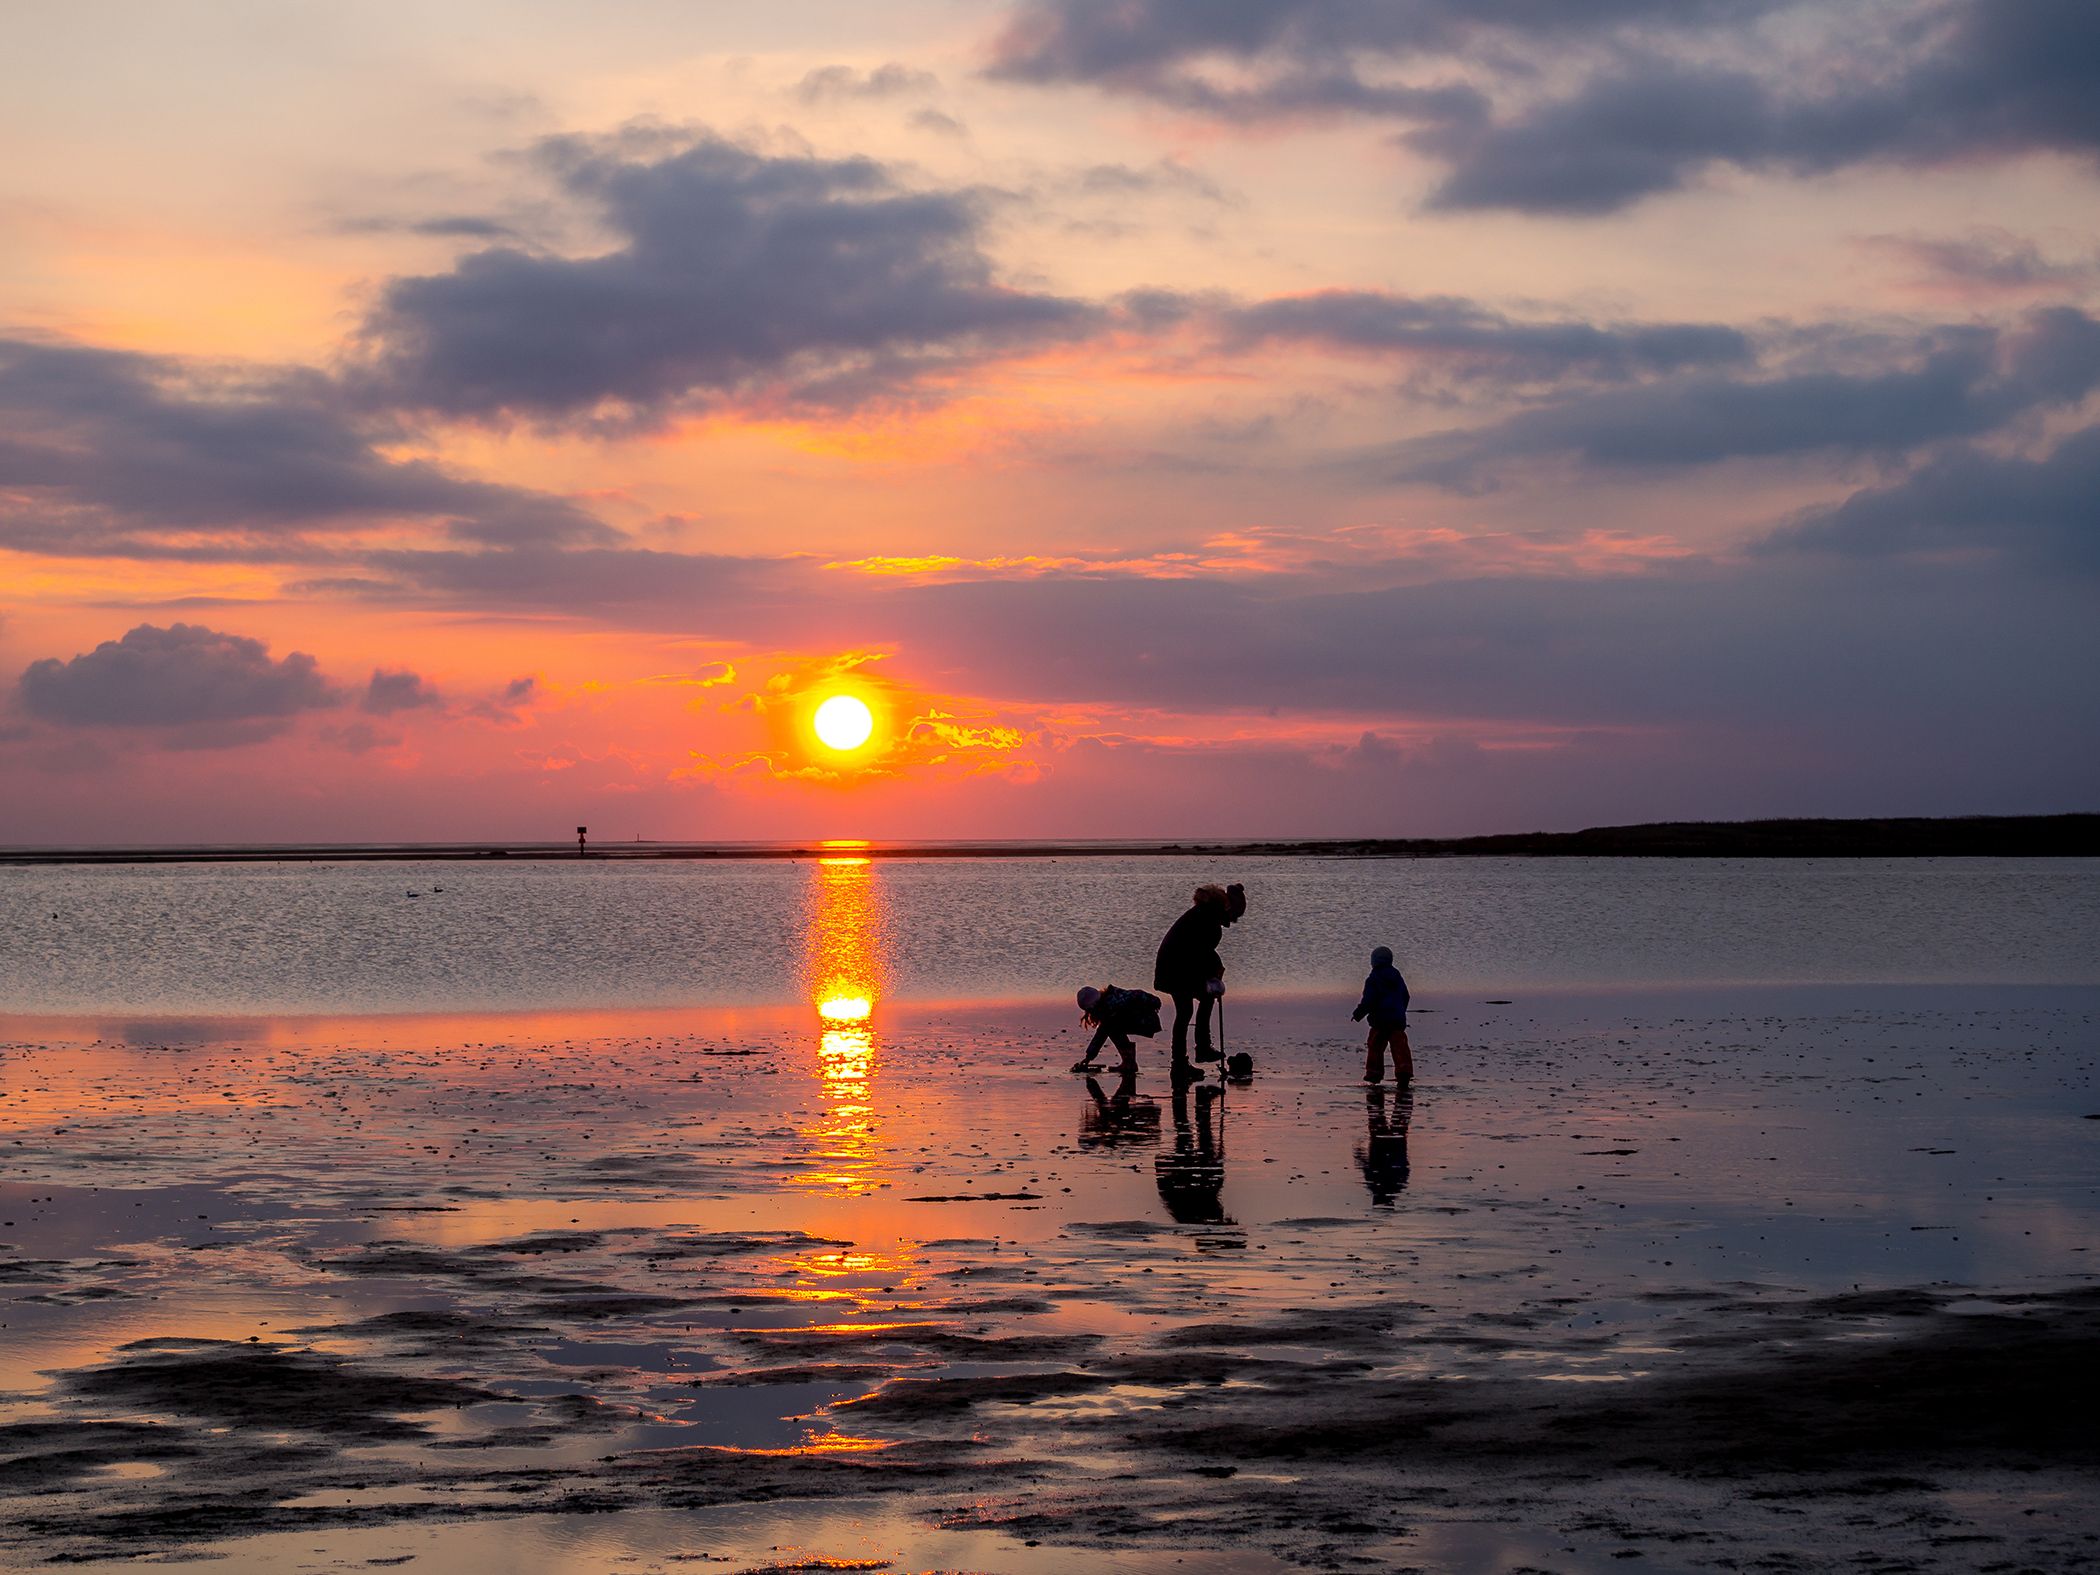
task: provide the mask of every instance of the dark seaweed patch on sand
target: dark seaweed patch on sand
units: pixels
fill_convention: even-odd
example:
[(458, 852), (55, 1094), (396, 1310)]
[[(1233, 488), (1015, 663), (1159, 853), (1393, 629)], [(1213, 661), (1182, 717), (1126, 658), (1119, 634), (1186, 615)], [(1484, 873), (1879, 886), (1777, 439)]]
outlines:
[[(2008, 1567), (2085, 1568), (2094, 1562), (2094, 1536), (2077, 1511), (2100, 1472), (2100, 1290), (2084, 1288), (2001, 1299), (1981, 1311), (1952, 1291), (1764, 1303), (1765, 1320), (1741, 1321), (1729, 1306), (1717, 1328), (1694, 1321), (1659, 1337), (1651, 1369), (1600, 1382), (1557, 1382), (1481, 1369), (1462, 1379), (1385, 1377), (1368, 1365), (1313, 1362), (1219, 1386), (1225, 1371), (1185, 1372), (1177, 1400), (1060, 1422), (1095, 1434), (1132, 1473), (976, 1503), (963, 1523), (1101, 1548), (1184, 1542), (1226, 1496), (1236, 1540), (1318, 1568), (1355, 1565), (1366, 1547), (1415, 1534), (1423, 1520), (1507, 1521), (1630, 1555), (1665, 1546), (1683, 1567), (1787, 1569), (1849, 1565), (1889, 1572), (1977, 1568), (1973, 1553), (2003, 1540), (2024, 1550)], [(1017, 1400), (1091, 1390), (1091, 1379), (1144, 1369), (1112, 1360), (1070, 1372), (983, 1383), (976, 1398)], [(907, 1379), (858, 1402), (854, 1414), (928, 1421), (950, 1409), (945, 1386)], [(1146, 1377), (1171, 1386), (1177, 1351), (1155, 1355)], [(1187, 1485), (1190, 1473), (1232, 1477), (1230, 1490)], [(1816, 1525), (1816, 1560), (1804, 1560), (1804, 1516)], [(971, 1399), (966, 1379), (951, 1398)]]
[(511, 1322), (452, 1309), (405, 1309), (341, 1323), (308, 1326), (285, 1331), (299, 1336), (362, 1340), (400, 1341), (431, 1349), (500, 1344), (518, 1337), (547, 1333), (546, 1324)]
[(421, 1436), (427, 1429), (405, 1417), (497, 1398), (488, 1390), (450, 1380), (366, 1368), (344, 1359), (307, 1351), (255, 1347), (218, 1341), (154, 1342), (122, 1348), (118, 1362), (62, 1374), (62, 1389), (85, 1403), (208, 1420), (234, 1427), (323, 1434), (348, 1441), (390, 1441)]
[(1410, 1311), (1407, 1303), (1351, 1307), (1341, 1307), (1284, 1318), (1230, 1323), (1203, 1323), (1184, 1326), (1165, 1335), (1163, 1343), (1174, 1347), (1307, 1346), (1340, 1349), (1376, 1348), (1390, 1343), (1394, 1330)]
[(1102, 1341), (1099, 1335), (986, 1335), (967, 1333), (940, 1322), (913, 1322), (814, 1326), (794, 1329), (738, 1331), (737, 1340), (770, 1353), (826, 1357), (840, 1352), (904, 1349), (955, 1359), (983, 1361), (1061, 1361), (1089, 1351)]
[(737, 1370), (694, 1379), (690, 1382), (696, 1387), (753, 1387), (860, 1382), (894, 1376), (901, 1369), (895, 1364), (860, 1363), (812, 1363)]
[(761, 1232), (681, 1232), (670, 1234), (634, 1231), (633, 1235), (642, 1238), (627, 1255), (655, 1259), (709, 1259), (778, 1254), (799, 1251), (836, 1251), (851, 1248), (853, 1242), (790, 1230)]
[(985, 1444), (972, 1438), (912, 1441), (832, 1452), (792, 1453), (701, 1447), (631, 1453), (605, 1463), (603, 1480), (617, 1490), (640, 1495), (637, 1501), (680, 1507), (904, 1491), (947, 1484), (992, 1471), (1020, 1480), (1039, 1480), (1056, 1469), (1039, 1462), (997, 1458)]
[(133, 1462), (162, 1462), (186, 1458), (197, 1451), (178, 1428), (159, 1423), (50, 1421), (0, 1426), (0, 1495), (47, 1493), (70, 1484), (81, 1477), (109, 1466)]
[(1071, 1371), (977, 1377), (896, 1379), (870, 1395), (841, 1403), (839, 1409), (849, 1409), (858, 1414), (913, 1419), (952, 1415), (988, 1403), (1024, 1405), (1036, 1400), (1085, 1393), (1108, 1387), (1115, 1381), (1106, 1375)]

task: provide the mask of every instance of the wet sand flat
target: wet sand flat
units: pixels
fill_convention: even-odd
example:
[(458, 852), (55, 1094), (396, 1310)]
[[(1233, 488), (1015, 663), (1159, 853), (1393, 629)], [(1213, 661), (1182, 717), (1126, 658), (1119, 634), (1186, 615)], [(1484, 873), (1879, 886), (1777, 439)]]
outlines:
[(1234, 1001), (1227, 1034), (1260, 1061), (1251, 1086), (1170, 1093), (1152, 1045), (1135, 1089), (1065, 1074), (1078, 1046), (1070, 1015), (1020, 1007), (892, 1008), (827, 1024), (806, 1009), (181, 1022), (0, 1020), (0, 1565), (138, 1567), (205, 1556), (227, 1571), (408, 1565), (445, 1570), (1133, 1569), (2071, 1569), (2099, 1565), (2100, 1181), (2100, 991), (1913, 987), (1686, 991), (1434, 1000), (1414, 1025), (1422, 1075), (1408, 1097), (1360, 1086), (1361, 1053), (1333, 1002)]

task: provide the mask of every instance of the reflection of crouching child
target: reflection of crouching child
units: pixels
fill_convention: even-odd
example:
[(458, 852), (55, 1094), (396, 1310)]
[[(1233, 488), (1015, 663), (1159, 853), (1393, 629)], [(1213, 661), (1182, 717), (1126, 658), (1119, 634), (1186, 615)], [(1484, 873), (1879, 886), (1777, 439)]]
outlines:
[(1074, 1073), (1094, 1071), (1095, 1059), (1104, 1043), (1112, 1041), (1120, 1052), (1119, 1073), (1133, 1076), (1137, 1068), (1132, 1034), (1149, 1037), (1160, 1032), (1160, 998), (1142, 990), (1125, 990), (1112, 985), (1102, 988), (1082, 987), (1076, 995), (1085, 1022), (1096, 1030), (1084, 1056), (1071, 1069)]
[(1405, 980), (1394, 965), (1391, 949), (1380, 945), (1371, 954), (1372, 969), (1366, 979), (1361, 999), (1352, 1014), (1353, 1020), (1370, 1022), (1366, 1043), (1367, 1057), (1364, 1079), (1368, 1084), (1382, 1082), (1385, 1050), (1391, 1048), (1396, 1084), (1405, 1087), (1412, 1081), (1413, 1062), (1407, 1031), (1407, 1013), (1410, 996)]

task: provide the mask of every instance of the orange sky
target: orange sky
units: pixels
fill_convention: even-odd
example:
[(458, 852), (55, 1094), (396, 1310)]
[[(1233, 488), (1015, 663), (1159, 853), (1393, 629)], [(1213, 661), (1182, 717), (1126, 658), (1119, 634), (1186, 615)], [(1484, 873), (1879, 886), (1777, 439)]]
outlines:
[[(2093, 127), (2078, 117), (2080, 16), (2042, 0), (1889, 8), (1886, 37), (1861, 37), (1832, 3), (1721, 8), (1701, 23), (1633, 3), (1547, 24), (1498, 24), (1440, 0), (1399, 0), (1385, 13), (1293, 0), (1211, 13), (1157, 0), (787, 4), (739, 14), (634, 0), (578, 12), (517, 2), (290, 10), (257, 2), (176, 11), (91, 3), (0, 18), (0, 842), (557, 835), (583, 821), (657, 837), (1407, 834), (1688, 816), (2088, 808), (2100, 777), (2090, 706), (2100, 351)], [(842, 688), (875, 706), (875, 739), (851, 758), (818, 747), (807, 715)]]

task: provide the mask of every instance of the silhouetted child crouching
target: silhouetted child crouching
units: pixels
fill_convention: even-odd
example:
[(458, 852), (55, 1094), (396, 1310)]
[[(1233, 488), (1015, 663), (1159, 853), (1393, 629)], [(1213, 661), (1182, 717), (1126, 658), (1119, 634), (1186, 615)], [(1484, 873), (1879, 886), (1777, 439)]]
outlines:
[(1410, 996), (1406, 981), (1394, 965), (1392, 949), (1380, 945), (1371, 954), (1372, 969), (1366, 979), (1361, 999), (1352, 1013), (1352, 1020), (1369, 1022), (1364, 1082), (1382, 1082), (1385, 1051), (1391, 1049), (1396, 1084), (1408, 1087), (1413, 1074), (1413, 1058), (1407, 1031), (1407, 1014)]
[(1135, 1047), (1131, 1035), (1152, 1036), (1161, 1031), (1160, 999), (1146, 991), (1122, 989), (1112, 985), (1100, 988), (1086, 987), (1076, 993), (1084, 1022), (1096, 1030), (1082, 1059), (1070, 1069), (1075, 1073), (1094, 1071), (1097, 1055), (1105, 1042), (1114, 1042), (1120, 1054), (1119, 1073), (1127, 1077), (1136, 1071)]

